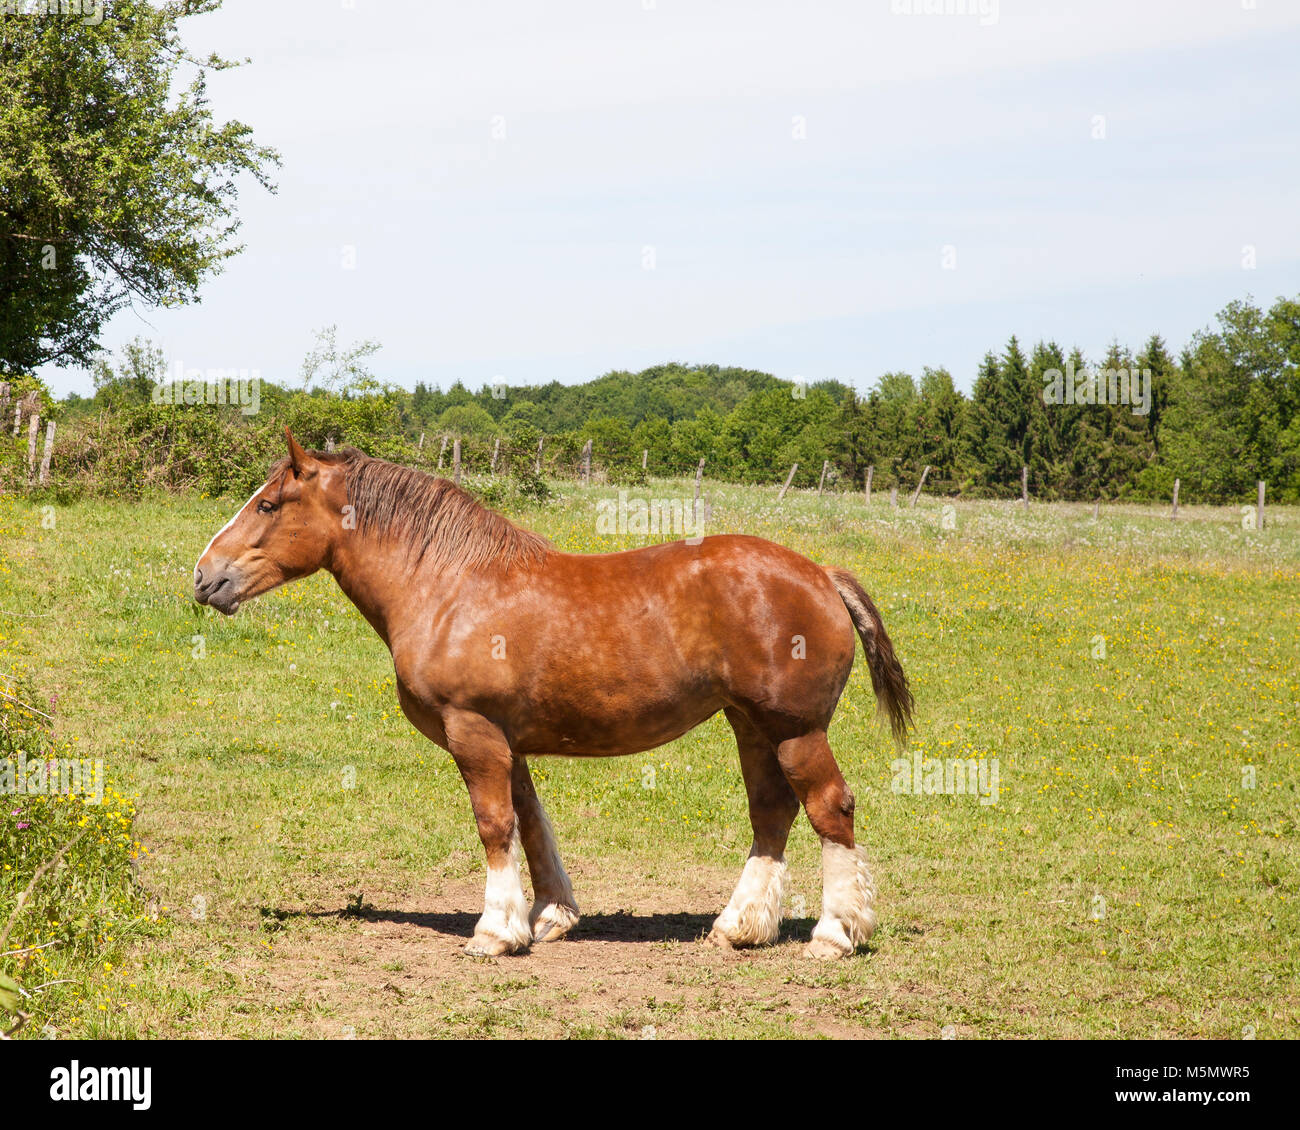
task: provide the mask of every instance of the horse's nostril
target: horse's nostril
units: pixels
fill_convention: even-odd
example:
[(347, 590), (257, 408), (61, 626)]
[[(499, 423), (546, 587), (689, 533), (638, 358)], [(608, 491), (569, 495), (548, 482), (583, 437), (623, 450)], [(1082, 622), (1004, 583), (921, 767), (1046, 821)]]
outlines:
[(203, 575), (201, 569), (196, 568), (195, 573), (195, 583), (196, 587), (201, 584), (203, 579)]

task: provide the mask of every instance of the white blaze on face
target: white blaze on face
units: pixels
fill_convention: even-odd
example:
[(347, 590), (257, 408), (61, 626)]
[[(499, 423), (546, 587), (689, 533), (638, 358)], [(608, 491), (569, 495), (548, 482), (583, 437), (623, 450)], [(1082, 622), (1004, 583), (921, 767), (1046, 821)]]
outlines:
[(212, 538), (201, 554), (196, 564), (195, 570), (196, 582), (199, 569), (199, 565), (217, 539), (231, 528), (246, 509), (269, 484), (269, 480), (257, 489), (222, 529), (217, 532)]

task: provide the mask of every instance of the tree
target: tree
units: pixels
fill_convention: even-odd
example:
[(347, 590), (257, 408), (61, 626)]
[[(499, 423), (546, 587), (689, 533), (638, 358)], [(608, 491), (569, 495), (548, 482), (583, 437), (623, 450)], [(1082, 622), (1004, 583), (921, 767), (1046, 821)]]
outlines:
[(315, 344), (305, 357), (300, 369), (303, 390), (316, 389), (340, 394), (375, 391), (383, 386), (364, 361), (382, 347), (376, 341), (366, 340), (344, 347), (337, 345), (337, 326), (331, 325), (317, 331)]
[(1182, 365), (1171, 381), (1169, 399), (1159, 425), (1160, 452), (1172, 475), (1180, 478), (1192, 496), (1217, 501), (1252, 496), (1256, 479), (1269, 479), (1276, 498), (1286, 498), (1300, 486), (1294, 479), (1297, 456), (1297, 403), (1300, 399), (1300, 376), (1296, 303), (1280, 299), (1267, 314), (1249, 301), (1231, 303), (1218, 314), (1218, 329), (1198, 332), (1184, 352)]
[(121, 349), (116, 371), (106, 356), (98, 355), (92, 363), (92, 380), (96, 391), (94, 400), (101, 405), (122, 406), (132, 404), (143, 404), (150, 401), (153, 388), (162, 380), (165, 362), (163, 351), (148, 340), (137, 337)]
[[(877, 463), (877, 473), (894, 476), (910, 482), (921, 470), (917, 461), (921, 451), (917, 421), (919, 402), (915, 379), (907, 372), (887, 372), (881, 376), (873, 388), (868, 401), (877, 442), (872, 461)], [(888, 481), (877, 478), (877, 483)]]
[(854, 486), (865, 480), (866, 466), (870, 464), (870, 453), (874, 446), (871, 430), (871, 419), (866, 402), (854, 390), (850, 390), (840, 402), (840, 411), (836, 429), (841, 438), (839, 461), (848, 482)]
[(0, 373), (22, 372), (52, 361), (90, 366), (103, 324), (115, 311), (133, 302), (169, 306), (197, 301), (200, 284), (242, 248), (232, 241), (240, 225), (234, 213), (237, 176), (244, 172), (272, 191), (267, 168), (279, 163), (275, 151), (253, 142), (250, 127), (236, 121), (217, 125), (207, 105), (206, 74), (236, 65), (215, 55), (200, 59), (186, 51), (177, 26), (183, 18), (215, 11), (221, 0), (173, 0), (157, 5), (138, 0), (113, 0), (111, 17), (96, 25), (58, 15), (0, 18)]
[(451, 406), (461, 406), (475, 403), (475, 398), (461, 380), (457, 379), (444, 395), (446, 405)]
[(1115, 342), (1110, 348), (1099, 373), (1098, 404), (1087, 407), (1086, 411), (1097, 414), (1105, 438), (1101, 449), (1100, 471), (1102, 484), (1113, 497), (1130, 493), (1138, 474), (1146, 467), (1154, 452), (1145, 416), (1135, 413), (1133, 406), (1111, 401), (1110, 373), (1128, 374), (1137, 369), (1136, 361)]
[(1292, 501), (1300, 498), (1300, 301), (1279, 298), (1268, 313), (1268, 328), (1277, 350), (1279, 372), (1272, 388), (1279, 419), (1279, 434), (1270, 460), (1267, 475), (1274, 498)]
[(1012, 448), (1003, 416), (1000, 368), (997, 357), (990, 351), (985, 356), (973, 387), (970, 408), (967, 414), (964, 446), (972, 465), (974, 484), (986, 493), (1006, 494), (1013, 466), (1018, 475), (1019, 465), (1016, 452)]
[(546, 414), (543, 408), (535, 402), (528, 400), (515, 400), (502, 419), (502, 426), (513, 433), (518, 422), (526, 423), (537, 430), (539, 434), (544, 430), (545, 418)]
[(926, 367), (923, 372), (916, 414), (917, 435), (919, 446), (918, 457), (923, 465), (930, 464), (935, 482), (959, 480), (962, 470), (962, 453), (961, 438), (968, 404), (947, 370)]
[[(785, 473), (793, 461), (800, 464), (799, 483), (811, 478), (815, 482), (823, 460), (836, 454), (843, 441), (840, 406), (822, 389), (807, 390), (787, 384), (775, 384), (751, 395), (726, 418), (713, 451), (700, 446), (698, 454), (708, 454), (712, 465), (721, 473), (742, 481), (769, 481)], [(684, 461), (690, 459), (692, 449), (675, 439)], [(674, 425), (675, 435), (685, 432), (688, 421)]]
[(451, 406), (444, 411), (438, 421), (437, 428), (452, 435), (473, 436), (488, 436), (495, 433), (496, 423), (490, 414), (477, 403), (465, 403)]
[(1022, 466), (1030, 464), (1033, 451), (1033, 435), (1030, 424), (1035, 402), (1042, 408), (1042, 384), (1033, 375), (1016, 338), (1012, 336), (1001, 359), (987, 353), (973, 388), (966, 435), (966, 448), (974, 462), (976, 482), (989, 494), (1006, 495), (1018, 491)]
[(431, 388), (422, 381), (417, 381), (411, 399), (411, 408), (412, 414), (419, 422), (427, 422), (437, 417), (442, 410), (441, 393), (435, 388)]
[(1065, 378), (1066, 364), (1061, 349), (1055, 342), (1038, 342), (1029, 359), (1029, 384), (1027, 462), (1031, 486), (1036, 494), (1058, 498), (1063, 488), (1065, 475), (1062, 457), (1067, 448), (1071, 420), (1068, 406), (1045, 400), (1046, 391), (1056, 383), (1058, 373), (1062, 382)]
[(1176, 368), (1176, 364), (1168, 352), (1163, 339), (1157, 334), (1152, 334), (1137, 359), (1136, 364), (1142, 373), (1150, 372), (1151, 403), (1146, 420), (1152, 443), (1158, 454), (1160, 425), (1169, 400), (1171, 386)]

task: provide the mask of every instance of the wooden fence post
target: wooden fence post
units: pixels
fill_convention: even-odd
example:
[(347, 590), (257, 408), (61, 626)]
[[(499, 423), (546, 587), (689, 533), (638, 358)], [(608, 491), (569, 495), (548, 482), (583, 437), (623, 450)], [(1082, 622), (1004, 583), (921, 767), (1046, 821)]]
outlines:
[(1022, 504), (1027, 511), (1029, 505), (1028, 482), (1028, 470), (1027, 466), (1022, 466), (1021, 484), (1022, 490)]
[(535, 473), (540, 475), (542, 470), (542, 461), (544, 440), (544, 436), (538, 439), (536, 455)]
[(693, 516), (695, 523), (695, 527), (698, 531), (699, 525), (699, 502), (702, 482), (702, 478), (706, 460), (701, 456), (696, 473), (694, 487)]
[(332, 453), (335, 449), (335, 442), (333, 437), (327, 437), (325, 448), (326, 453)]
[(827, 475), (829, 464), (829, 460), (824, 460), (818, 487), (818, 497), (822, 496), (825, 480)]
[(496, 437), (490, 463), (490, 473), (495, 475), (499, 456), (500, 442), (500, 436)]
[(21, 420), (22, 404), (20, 399), (15, 405), (15, 409), (13, 431), (13, 436), (18, 437)]
[(778, 502), (782, 501), (790, 486), (798, 466), (798, 462), (793, 463), (789, 473), (778, 495)]
[(425, 433), (422, 431), (420, 434), (419, 441), (417, 447), (420, 450), (422, 450), (425, 438)]
[(648, 449), (643, 449), (642, 468), (643, 472), (647, 470), (648, 458)]
[(1266, 484), (1264, 480), (1257, 480), (1257, 487), (1256, 530), (1263, 530), (1265, 522), (1264, 517), (1265, 496)]
[(39, 428), (39, 417), (38, 413), (33, 412), (29, 419), (28, 453), (27, 462), (28, 478), (29, 482), (34, 478), (36, 470), (37, 437)]
[(897, 506), (897, 485), (895, 484), (891, 486), (890, 495), (890, 506), (896, 508)]
[(3, 418), (5, 412), (6, 412), (10, 397), (10, 386), (9, 382), (0, 381), (0, 418)]
[(443, 467), (443, 463), (449, 437), (445, 434), (442, 439), (437, 468), (440, 472)]
[(53, 444), (56, 427), (55, 422), (52, 420), (47, 423), (39, 475), (39, 485), (48, 485), (49, 475)]
[(871, 498), (872, 481), (874, 474), (874, 465), (870, 465), (867, 470), (865, 485), (865, 503), (870, 506)]
[(1173, 489), (1171, 519), (1176, 521), (1179, 511), (1179, 501), (1180, 479), (1176, 479)]
[(930, 465), (925, 465), (922, 475), (915, 491), (912, 495), (909, 504), (910, 507), (914, 508), (918, 500), (930, 469)]
[(584, 446), (582, 456), (582, 473), (584, 486), (590, 486), (592, 440), (588, 439)]
[(454, 441), (453, 448), (453, 481), (458, 487), (461, 482), (461, 441), (458, 436)]

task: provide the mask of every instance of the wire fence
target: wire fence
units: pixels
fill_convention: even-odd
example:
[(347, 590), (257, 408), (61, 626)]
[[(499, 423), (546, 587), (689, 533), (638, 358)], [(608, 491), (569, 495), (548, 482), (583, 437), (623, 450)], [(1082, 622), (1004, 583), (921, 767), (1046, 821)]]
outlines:
[(919, 484), (934, 494), (958, 494), (963, 485), (956, 477), (939, 473), (933, 468), (897, 461), (863, 468), (845, 467), (830, 457), (811, 464), (795, 462), (777, 474), (758, 472), (729, 456), (713, 461), (707, 454), (696, 456), (662, 455), (649, 448), (629, 452), (604, 450), (571, 434), (540, 436), (536, 444), (520, 445), (504, 437), (423, 433), (417, 442), (415, 464), (436, 474), (481, 476), (529, 472), (551, 478), (579, 480), (593, 484), (695, 479), (701, 472), (714, 481), (831, 493), (889, 493), (892, 489), (908, 497)]
[[(828, 457), (808, 468), (795, 461), (782, 477), (755, 475), (747, 468), (738, 476), (731, 460), (720, 460), (721, 473), (710, 467), (708, 457), (690, 458), (657, 456), (651, 449), (642, 449), (637, 457), (619, 451), (613, 459), (598, 457), (592, 440), (582, 441), (571, 435), (539, 438), (537, 446), (520, 446), (498, 437), (439, 437), (437, 462), (428, 454), (429, 469), (460, 481), (463, 477), (523, 473), (593, 485), (646, 484), (653, 480), (693, 482), (696, 502), (707, 493), (709, 482), (771, 487), (778, 502), (791, 490), (838, 497), (857, 496), (866, 504), (887, 499), (891, 506), (913, 508), (924, 495), (953, 498), (969, 496), (968, 484), (927, 464), (917, 465), (901, 460), (848, 469)], [(1018, 475), (991, 491), (986, 487), (982, 496), (1008, 500), (1027, 509), (1035, 502), (1066, 501), (1053, 498), (1035, 498), (1030, 467), (1022, 466)], [(1267, 484), (1260, 480), (1253, 503), (1244, 505), (1251, 528), (1263, 529)], [(1169, 504), (1169, 518), (1178, 520), (1180, 482), (1175, 480)], [(1094, 498), (1068, 500), (1098, 506), (1115, 500), (1098, 494)], [(422, 441), (418, 450), (432, 451)]]

